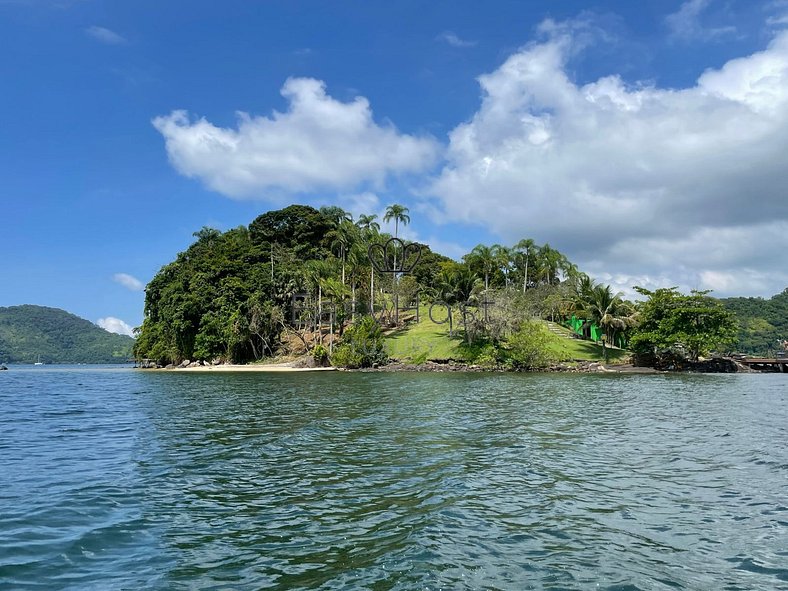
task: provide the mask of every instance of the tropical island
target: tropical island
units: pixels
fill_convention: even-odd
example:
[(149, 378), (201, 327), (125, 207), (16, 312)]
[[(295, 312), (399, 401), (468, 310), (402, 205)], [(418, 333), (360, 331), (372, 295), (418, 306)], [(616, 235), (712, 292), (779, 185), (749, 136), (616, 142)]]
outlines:
[[(164, 367), (267, 363), (297, 359), (299, 364), (351, 368), (378, 368), (394, 362), (399, 367), (455, 364), (474, 369), (536, 370), (556, 367), (569, 369), (592, 362), (627, 363), (663, 369), (695, 367), (707, 356), (731, 353), (747, 342), (769, 347), (753, 336), (754, 332), (783, 331), (785, 325), (749, 322), (762, 300), (739, 298), (719, 300), (700, 290), (685, 294), (672, 287), (653, 290), (635, 287), (643, 299), (631, 302), (608, 286), (595, 282), (555, 248), (524, 238), (512, 246), (479, 244), (458, 262), (431, 250), (430, 246), (400, 240), (399, 229), (410, 222), (408, 208), (395, 204), (388, 207), (383, 220), (394, 222), (394, 236), (381, 232), (376, 215), (353, 217), (341, 208), (295, 205), (262, 214), (249, 224), (223, 232), (206, 227), (195, 233), (196, 242), (158, 272), (146, 288), (144, 323), (138, 330), (133, 353), (143, 366)], [(788, 290), (766, 302), (788, 308)], [(750, 316), (740, 313), (749, 306)]]

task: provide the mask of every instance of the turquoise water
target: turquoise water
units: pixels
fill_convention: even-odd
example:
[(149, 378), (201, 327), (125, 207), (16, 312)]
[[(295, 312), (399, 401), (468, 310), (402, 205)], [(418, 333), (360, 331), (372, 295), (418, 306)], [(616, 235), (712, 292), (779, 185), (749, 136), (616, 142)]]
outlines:
[(188, 374), (105, 368), (14, 367), (0, 376), (0, 589), (667, 589), (788, 589), (788, 375), (676, 375), (296, 374)]

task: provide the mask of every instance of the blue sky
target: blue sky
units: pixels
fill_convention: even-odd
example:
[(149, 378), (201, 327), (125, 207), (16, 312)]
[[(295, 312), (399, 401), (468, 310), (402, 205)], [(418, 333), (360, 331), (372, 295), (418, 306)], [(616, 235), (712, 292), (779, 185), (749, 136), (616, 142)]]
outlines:
[(553, 245), (598, 279), (628, 291), (634, 285), (714, 289), (715, 295), (773, 295), (788, 286), (784, 254), (788, 249), (788, 32), (788, 2), (735, 0), (598, 1), (271, 2), (0, 0), (0, 307), (28, 303), (59, 307), (119, 331), (143, 319), (144, 284), (192, 240), (192, 233), (207, 225), (224, 230), (249, 222), (264, 211), (291, 203), (338, 204), (357, 213), (380, 213), (389, 203), (404, 203), (412, 212), (407, 237), (428, 241), (438, 250), (456, 258), (479, 242), (511, 244), (526, 236)]

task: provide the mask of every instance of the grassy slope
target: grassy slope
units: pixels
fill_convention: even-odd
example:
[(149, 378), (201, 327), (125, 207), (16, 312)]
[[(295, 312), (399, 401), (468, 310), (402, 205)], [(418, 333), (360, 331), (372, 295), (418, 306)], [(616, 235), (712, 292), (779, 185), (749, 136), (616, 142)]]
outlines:
[[(460, 336), (449, 337), (447, 324), (437, 325), (428, 318), (426, 306), (421, 311), (420, 323), (411, 323), (405, 328), (390, 334), (386, 340), (386, 350), (391, 357), (404, 361), (413, 361), (420, 362), (427, 359), (448, 359), (463, 360), (462, 352), (458, 346), (463, 340)], [(561, 361), (578, 360), (603, 361), (602, 347), (594, 343), (571, 338), (557, 338), (553, 350)], [(621, 361), (629, 355), (628, 351), (607, 349), (609, 362)], [(566, 328), (566, 336), (571, 335), (570, 331)]]

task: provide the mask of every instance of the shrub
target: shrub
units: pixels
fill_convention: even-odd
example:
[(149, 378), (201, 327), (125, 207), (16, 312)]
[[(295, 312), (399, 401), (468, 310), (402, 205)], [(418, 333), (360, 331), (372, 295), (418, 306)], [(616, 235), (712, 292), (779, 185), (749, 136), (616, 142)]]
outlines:
[(464, 343), (458, 346), (464, 358), (467, 363), (478, 365), (485, 368), (497, 368), (505, 361), (506, 353), (496, 342), (480, 340), (470, 344)]
[(317, 344), (312, 350), (312, 356), (317, 366), (324, 366), (328, 361), (329, 355), (327, 349), (321, 344)]
[(331, 363), (336, 367), (357, 368), (370, 367), (375, 364), (386, 363), (387, 357), (384, 348), (382, 331), (376, 321), (371, 316), (364, 316), (346, 330), (341, 343), (336, 349), (331, 359)]
[(512, 368), (520, 370), (528, 370), (545, 368), (559, 360), (552, 349), (556, 346), (557, 337), (551, 333), (543, 323), (536, 321), (524, 321), (517, 332), (511, 335), (507, 340), (508, 357), (507, 362)]

